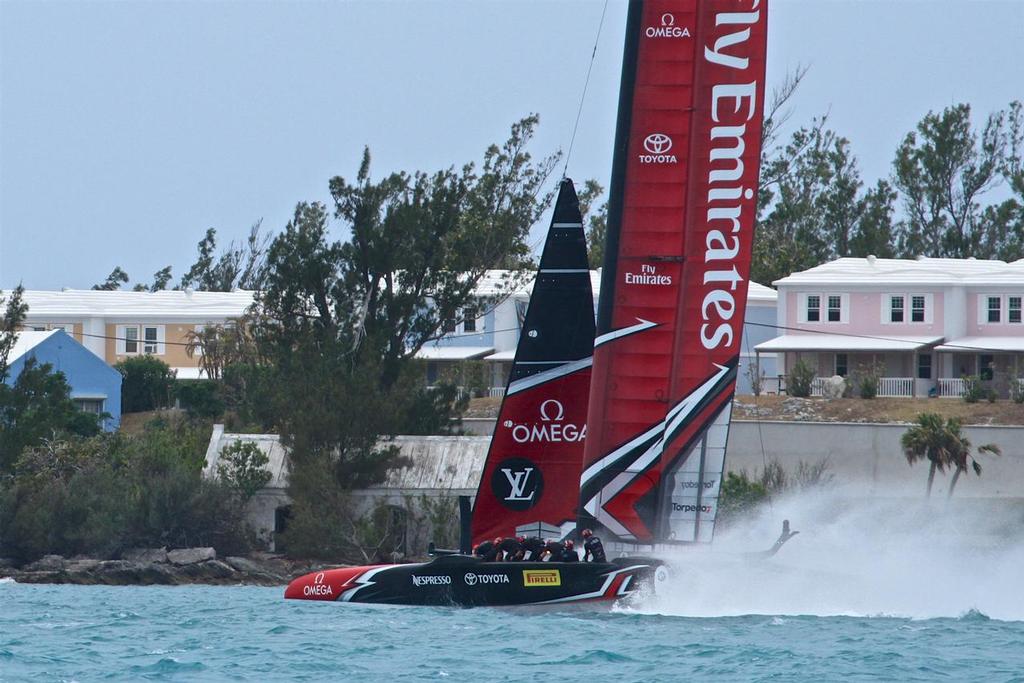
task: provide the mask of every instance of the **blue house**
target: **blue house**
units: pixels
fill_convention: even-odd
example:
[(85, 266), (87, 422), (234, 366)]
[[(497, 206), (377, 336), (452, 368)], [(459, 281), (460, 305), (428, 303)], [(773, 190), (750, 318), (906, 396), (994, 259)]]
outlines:
[(38, 364), (50, 364), (54, 370), (63, 373), (71, 389), (71, 399), (82, 410), (98, 414), (105, 412), (111, 416), (104, 421), (104, 429), (111, 432), (120, 426), (121, 410), (121, 389), (122, 375), (61, 329), (43, 332), (29, 331), (19, 332), (17, 340), (8, 358), (9, 371), (6, 383), (14, 384), (29, 359), (33, 357)]

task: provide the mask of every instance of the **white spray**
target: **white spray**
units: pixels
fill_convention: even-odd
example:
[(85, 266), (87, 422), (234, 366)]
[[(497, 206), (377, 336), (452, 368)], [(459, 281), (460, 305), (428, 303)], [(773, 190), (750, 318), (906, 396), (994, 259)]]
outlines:
[[(685, 550), (670, 559), (671, 576), (655, 596), (632, 608), (640, 612), (690, 616), (726, 616), (747, 614), (893, 616), (923, 618), (960, 616), (972, 609), (1001, 620), (1024, 620), (1024, 501), (1008, 499), (970, 499), (946, 501), (941, 493), (930, 501), (900, 496), (867, 498), (853, 489), (833, 489), (812, 494), (805, 493), (777, 500), (759, 516), (718, 532), (712, 549)], [(744, 557), (744, 552), (768, 547), (777, 536), (783, 519), (790, 519), (794, 530), (801, 531), (770, 561)]]

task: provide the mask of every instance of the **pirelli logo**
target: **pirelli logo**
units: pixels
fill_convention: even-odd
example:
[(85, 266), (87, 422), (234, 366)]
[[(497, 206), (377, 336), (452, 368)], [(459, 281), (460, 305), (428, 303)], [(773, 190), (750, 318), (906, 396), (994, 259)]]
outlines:
[(561, 586), (560, 570), (523, 570), (524, 587), (550, 587)]

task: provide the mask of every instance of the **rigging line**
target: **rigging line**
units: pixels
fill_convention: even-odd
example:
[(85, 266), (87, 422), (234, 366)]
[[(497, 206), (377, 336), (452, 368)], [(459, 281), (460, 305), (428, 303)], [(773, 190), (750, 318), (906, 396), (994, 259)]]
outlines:
[(582, 93), (581, 95), (576, 118), (566, 157), (563, 173), (563, 178), (567, 177), (567, 171), (573, 149), (576, 136), (593, 67), (608, 4), (608, 0), (605, 0), (597, 32), (595, 39)]

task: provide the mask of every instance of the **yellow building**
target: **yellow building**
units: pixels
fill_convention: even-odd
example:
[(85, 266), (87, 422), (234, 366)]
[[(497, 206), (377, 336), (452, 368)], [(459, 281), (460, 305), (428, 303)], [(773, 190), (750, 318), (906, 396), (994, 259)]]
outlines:
[(242, 317), (253, 302), (253, 293), (248, 291), (222, 292), (168, 291), (154, 292), (75, 290), (66, 289), (59, 291), (25, 290), (24, 301), (29, 307), (24, 328), (31, 330), (63, 329), (93, 353), (111, 365), (132, 356), (148, 354), (159, 358), (176, 371), (179, 379), (191, 379), (201, 377), (198, 357), (189, 357), (187, 350), (189, 333), (200, 330), (205, 326), (224, 323)]

